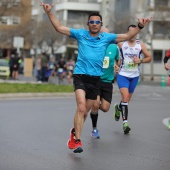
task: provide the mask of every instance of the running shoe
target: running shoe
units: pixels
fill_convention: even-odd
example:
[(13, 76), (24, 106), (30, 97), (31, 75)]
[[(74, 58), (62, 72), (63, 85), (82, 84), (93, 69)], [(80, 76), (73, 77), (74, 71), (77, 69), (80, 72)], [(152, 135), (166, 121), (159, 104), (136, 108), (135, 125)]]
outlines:
[(120, 117), (120, 113), (122, 112), (118, 109), (118, 105), (117, 102), (114, 106), (114, 110), (115, 110), (114, 116), (116, 121), (119, 121)]
[(67, 143), (68, 148), (72, 150), (73, 150), (74, 153), (79, 153), (83, 152), (82, 145), (82, 144), (81, 140), (78, 139), (77, 141), (75, 138), (75, 130), (73, 127), (70, 131), (70, 137)]
[(74, 149), (75, 147), (75, 129), (73, 128), (71, 129), (70, 130), (70, 137), (67, 143), (68, 148), (70, 149)]
[(124, 134), (128, 134), (131, 129), (130, 128), (127, 122), (123, 124), (123, 128)]
[(99, 133), (98, 135), (98, 130), (96, 129), (95, 128), (92, 132), (91, 137), (95, 139), (99, 139), (100, 137)]
[(80, 139), (76, 139), (78, 140), (75, 140), (73, 152), (75, 153), (79, 153), (83, 152), (82, 143)]

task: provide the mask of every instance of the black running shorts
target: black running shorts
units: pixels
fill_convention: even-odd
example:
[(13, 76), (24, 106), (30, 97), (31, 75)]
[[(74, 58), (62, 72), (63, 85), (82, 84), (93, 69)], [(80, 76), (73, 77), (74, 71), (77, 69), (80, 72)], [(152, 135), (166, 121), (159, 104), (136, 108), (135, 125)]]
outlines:
[(92, 76), (81, 74), (74, 74), (73, 76), (73, 80), (74, 90), (76, 91), (77, 89), (81, 89), (85, 91), (86, 93), (86, 99), (96, 100), (97, 98), (98, 93), (99, 89), (99, 87), (100, 77), (98, 76)]
[(112, 99), (113, 88), (113, 84), (112, 83), (108, 83), (106, 82), (100, 81), (100, 85), (98, 95), (100, 95), (101, 100), (102, 98), (106, 100), (107, 102), (111, 103)]

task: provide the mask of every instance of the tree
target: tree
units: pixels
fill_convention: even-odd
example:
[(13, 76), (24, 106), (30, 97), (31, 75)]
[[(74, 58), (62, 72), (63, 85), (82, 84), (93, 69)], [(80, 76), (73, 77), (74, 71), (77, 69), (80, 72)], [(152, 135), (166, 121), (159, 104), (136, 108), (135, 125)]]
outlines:
[[(27, 19), (28, 17), (26, 16), (30, 16), (31, 12), (31, 8), (27, 8), (30, 7), (27, 5), (31, 5), (31, 1), (27, 1), (21, 0), (22, 1), (14, 0), (1, 0), (0, 3), (0, 48), (4, 48), (9, 49), (13, 48), (13, 40), (14, 36), (23, 36), (24, 33), (23, 33), (26, 28), (28, 20)], [(21, 15), (24, 20), (19, 19), (19, 18)], [(24, 29), (23, 28), (24, 26)]]
[[(63, 37), (64, 36), (57, 32), (56, 32), (49, 21), (44, 21), (40, 22), (32, 21), (31, 26), (29, 29), (31, 30), (31, 33), (29, 37), (29, 41), (31, 45), (31, 48), (35, 50), (38, 48), (42, 49), (41, 48), (44, 41), (45, 42), (49, 48), (50, 47), (52, 50), (51, 52), (54, 56), (54, 47), (59, 46), (62, 44)], [(45, 52), (46, 54), (48, 51), (48, 47)]]

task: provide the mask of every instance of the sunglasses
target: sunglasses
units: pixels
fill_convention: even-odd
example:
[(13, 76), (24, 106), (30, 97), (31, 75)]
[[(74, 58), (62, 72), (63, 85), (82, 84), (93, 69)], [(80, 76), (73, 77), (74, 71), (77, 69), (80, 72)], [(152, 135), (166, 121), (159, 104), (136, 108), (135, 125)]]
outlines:
[(98, 24), (102, 23), (102, 21), (96, 20), (92, 20), (88, 21), (88, 23), (93, 24)]

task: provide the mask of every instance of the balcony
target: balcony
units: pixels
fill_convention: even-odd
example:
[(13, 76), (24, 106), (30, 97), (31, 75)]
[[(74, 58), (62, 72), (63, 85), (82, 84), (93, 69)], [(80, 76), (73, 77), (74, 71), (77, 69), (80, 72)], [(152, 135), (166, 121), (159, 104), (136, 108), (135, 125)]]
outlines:
[(57, 3), (61, 3), (70, 2), (83, 3), (98, 3), (98, 0), (58, 0)]
[(166, 39), (170, 39), (170, 32), (169, 34), (165, 34), (157, 33), (153, 35), (153, 39), (156, 39), (161, 40), (162, 38), (162, 40)]
[(62, 1), (64, 0), (60, 1), (60, 0), (59, 1), (55, 7), (55, 11), (69, 10), (82, 11), (100, 11), (100, 4), (96, 1), (98, 0), (83, 0), (85, 1), (74, 0), (72, 1), (68, 0)]

